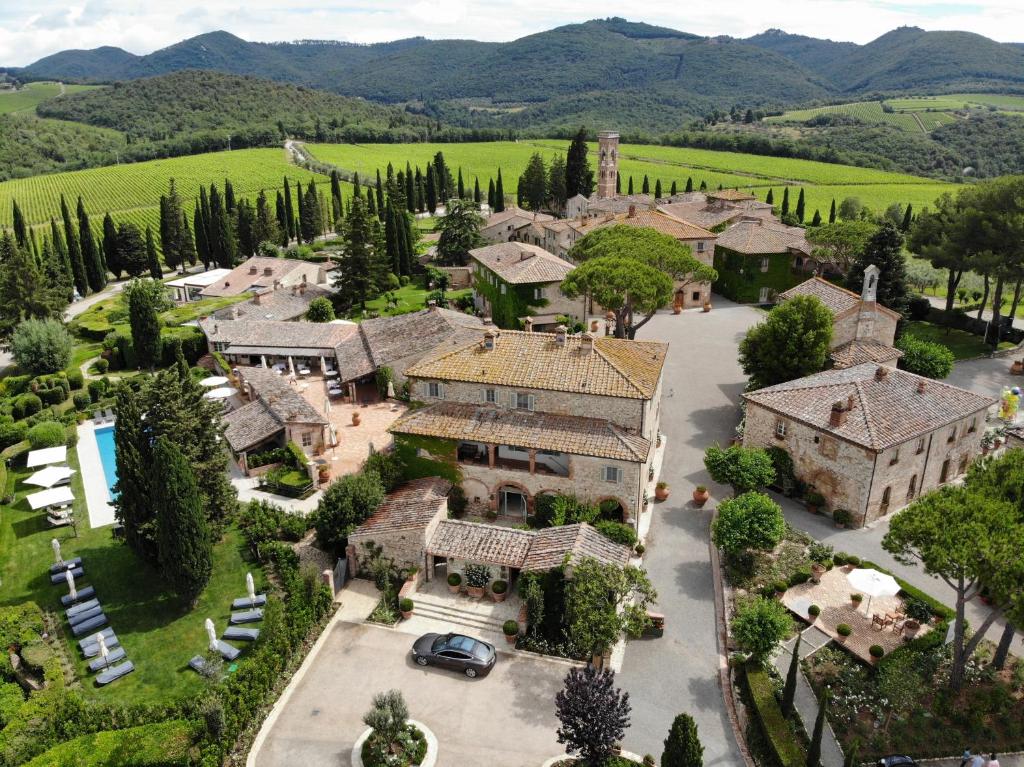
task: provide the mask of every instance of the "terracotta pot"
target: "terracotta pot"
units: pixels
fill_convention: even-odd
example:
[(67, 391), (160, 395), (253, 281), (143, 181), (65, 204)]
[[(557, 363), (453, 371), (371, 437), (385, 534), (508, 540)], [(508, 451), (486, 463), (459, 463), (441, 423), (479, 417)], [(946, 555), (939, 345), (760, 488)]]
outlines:
[(407, 620), (412, 617), (413, 613), (413, 611), (400, 611), (401, 613), (402, 619)]
[(1019, 375), (1024, 373), (1024, 362), (1018, 360), (1012, 363), (1010, 373), (1014, 375)]
[(851, 605), (855, 611), (858, 609), (863, 600), (852, 600), (851, 598)]
[(466, 590), (469, 597), (476, 599), (481, 599), (484, 595), (484, 587), (479, 587), (467, 586)]
[(506, 642), (510, 645), (514, 645), (517, 639), (517, 635), (512, 635), (504, 634)]
[(841, 635), (837, 635), (837, 641), (841, 643), (841, 644), (845, 644), (847, 641), (849, 637)]
[(920, 629), (920, 623), (913, 619), (908, 619), (903, 626), (904, 637), (908, 640), (910, 640), (914, 638)]
[(701, 492), (695, 489), (692, 494), (693, 501), (698, 507), (702, 507), (709, 499), (710, 496), (709, 491), (705, 490)]
[(597, 332), (599, 329), (599, 324), (598, 320), (593, 320), (592, 319), (590, 328), (592, 333)]
[(673, 305), (673, 315), (677, 315), (681, 314), (682, 309), (683, 308), (677, 305)]
[(845, 523), (839, 521), (835, 521), (834, 524), (835, 527), (841, 529), (845, 528)]
[(330, 468), (325, 467), (318, 469), (318, 478), (320, 483), (326, 482), (330, 477)]
[(812, 514), (817, 514), (819, 509), (818, 505), (808, 503), (806, 506), (807, 511)]
[(500, 603), (505, 601), (507, 596), (507, 591), (500, 593), (496, 593), (492, 591), (491, 596), (495, 603)]
[(815, 563), (811, 565), (812, 579), (815, 583), (820, 582), (821, 577), (826, 571), (825, 566), (819, 563)]
[(449, 591), (453, 594), (459, 594), (461, 590), (461, 584), (455, 585), (448, 584)]
[(655, 492), (655, 497), (659, 502), (666, 500), (669, 496), (669, 490), (667, 487), (663, 488), (656, 487)]
[(703, 305), (703, 312), (708, 313), (706, 312), (710, 312), (712, 308), (712, 304), (709, 302), (705, 302)]
[(352, 417), (352, 426), (356, 426), (360, 425), (361, 421), (361, 415), (357, 412), (353, 412)]

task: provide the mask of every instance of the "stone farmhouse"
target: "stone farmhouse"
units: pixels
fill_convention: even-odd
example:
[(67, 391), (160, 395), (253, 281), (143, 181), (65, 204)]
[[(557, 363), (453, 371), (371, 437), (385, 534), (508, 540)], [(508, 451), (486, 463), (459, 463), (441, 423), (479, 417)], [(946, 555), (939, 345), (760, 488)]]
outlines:
[(519, 572), (546, 571), (563, 564), (566, 558), (589, 557), (605, 563), (623, 566), (628, 563), (630, 552), (628, 547), (612, 542), (588, 524), (576, 524), (538, 530), (524, 530), (448, 518), (447, 496), (451, 488), (451, 483), (435, 476), (410, 481), (389, 494), (373, 515), (350, 534), (347, 555), (349, 562), (358, 562), (365, 544), (374, 543), (401, 568), (418, 567), (426, 580), (443, 579), (451, 572), (463, 573), (467, 564), (487, 565), (491, 571), (491, 579), (500, 579), (511, 583)]
[(833, 331), (830, 356), (836, 368), (852, 367), (869, 361), (895, 367), (903, 352), (893, 347), (899, 314), (877, 303), (876, 296), (880, 270), (872, 264), (865, 269), (862, 293), (858, 295), (819, 277), (814, 277), (780, 294), (777, 299), (782, 302), (799, 295), (812, 295), (819, 299), (833, 314)]
[(987, 410), (997, 401), (951, 385), (871, 362), (843, 369), (831, 370), (744, 394), (746, 414), (743, 444), (747, 447), (780, 447), (792, 457), (796, 478), (824, 496), (829, 510), (844, 509), (851, 512), (855, 524), (861, 526), (899, 509), (918, 496), (963, 475), (972, 461), (979, 455)]
[(331, 262), (317, 263), (309, 261), (273, 257), (255, 256), (248, 259), (217, 280), (199, 291), (198, 298), (208, 298), (240, 295), (247, 292), (258, 292), (269, 289), (289, 288), (293, 286), (328, 283), (328, 273), (336, 266)]
[(515, 329), (529, 316), (534, 330), (554, 330), (559, 323), (559, 316), (568, 316), (580, 323), (587, 318), (583, 299), (569, 299), (561, 293), (560, 284), (573, 268), (573, 264), (550, 253), (540, 246), (517, 242), (508, 242), (477, 248), (469, 252), (473, 266), (473, 291), (474, 305), (480, 316), (491, 317), (499, 327)]
[(509, 242), (520, 238), (519, 232), (535, 223), (539, 224), (554, 221), (555, 217), (547, 214), (525, 210), (513, 204), (502, 211), (494, 213), (487, 217), (479, 233), (485, 241), (489, 243)]
[(320, 297), (329, 297), (332, 291), (325, 287), (303, 283), (284, 288), (280, 287), (265, 289), (254, 293), (251, 299), (214, 312), (213, 317), (219, 320), (280, 321), (297, 321), (303, 319), (312, 301)]
[(759, 201), (753, 195), (735, 190), (728, 189), (715, 192), (692, 192), (675, 195), (658, 204), (658, 209), (668, 214), (715, 232), (721, 232), (729, 225), (743, 218), (756, 217), (774, 220), (771, 204)]
[(533, 510), (535, 497), (542, 494), (569, 494), (616, 509), (622, 520), (636, 525), (646, 502), (646, 487), (653, 478), (655, 453), (660, 443), (659, 427), (662, 374), (667, 344), (568, 334), (562, 326), (553, 334), (502, 330), (489, 325), (471, 342), (407, 368), (412, 398), (426, 404), (405, 414), (390, 427), (396, 438), (412, 437), (432, 455), (457, 462), (470, 508), (479, 513), (494, 513), (521, 523)]
[(769, 303), (774, 301), (777, 295), (801, 281), (804, 263), (812, 251), (803, 228), (786, 226), (769, 218), (752, 216), (742, 218), (719, 234), (715, 247), (714, 266), (719, 275), (714, 289), (731, 300), (743, 303)]

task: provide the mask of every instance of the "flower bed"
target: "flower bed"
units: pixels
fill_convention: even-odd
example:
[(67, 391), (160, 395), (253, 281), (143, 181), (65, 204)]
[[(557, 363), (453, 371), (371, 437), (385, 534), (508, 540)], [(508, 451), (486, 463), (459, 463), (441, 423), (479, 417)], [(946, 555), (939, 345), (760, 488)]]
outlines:
[(410, 767), (421, 764), (427, 754), (428, 744), (425, 734), (413, 724), (409, 723), (406, 727), (406, 732), (402, 734), (396, 742), (391, 744), (383, 744), (376, 740), (372, 731), (362, 744), (360, 752), (363, 767)]

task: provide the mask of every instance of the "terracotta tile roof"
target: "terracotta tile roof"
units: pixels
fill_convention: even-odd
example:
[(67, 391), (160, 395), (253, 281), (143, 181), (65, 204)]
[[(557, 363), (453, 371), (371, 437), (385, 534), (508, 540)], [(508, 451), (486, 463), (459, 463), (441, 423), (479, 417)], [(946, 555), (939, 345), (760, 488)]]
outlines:
[[(924, 435), (984, 410), (997, 401), (948, 384), (918, 376), (902, 370), (885, 368), (873, 363), (865, 363), (848, 368), (830, 370), (742, 395), (745, 400), (850, 442), (878, 451)], [(852, 397), (853, 408), (842, 426), (830, 427), (831, 406), (837, 402), (846, 402)], [(886, 371), (879, 380), (875, 371)], [(923, 382), (924, 390), (918, 391)]]
[(305, 273), (307, 277), (306, 282), (312, 284), (317, 283), (320, 270), (329, 265), (294, 259), (258, 256), (253, 256), (233, 269), (230, 273), (201, 291), (202, 297), (213, 297), (238, 295), (256, 286), (271, 288), (275, 280), (279, 281), (297, 271)]
[(267, 403), (261, 400), (256, 400), (226, 414), (222, 419), (225, 426), (224, 436), (232, 450), (237, 453), (247, 450), (272, 437), (283, 429), (283, 425), (274, 415)]
[(880, 363), (890, 362), (903, 356), (903, 352), (898, 349), (881, 343), (872, 339), (852, 341), (835, 348), (830, 352), (830, 356), (836, 368), (847, 368), (869, 362)]
[(561, 282), (574, 267), (571, 263), (558, 257), (539, 246), (518, 242), (505, 242), (470, 250), (469, 255), (475, 260), (495, 273), (506, 282), (513, 284), (523, 284)]
[(591, 216), (602, 213), (622, 214), (628, 212), (630, 206), (634, 206), (637, 210), (644, 209), (652, 209), (656, 202), (651, 194), (618, 195), (614, 197), (602, 198), (593, 195), (588, 199), (587, 214)]
[(613, 542), (588, 524), (583, 523), (542, 529), (536, 532), (527, 557), (522, 567), (523, 571), (547, 571), (564, 563), (567, 553), (572, 561), (587, 558), (595, 559), (605, 564), (627, 565), (630, 557), (630, 547)]
[(451, 485), (450, 481), (437, 477), (427, 477), (412, 480), (388, 494), (372, 516), (357, 527), (350, 535), (350, 539), (366, 537), (378, 533), (426, 528), (445, 504)]
[(314, 285), (307, 285), (301, 294), (288, 288), (282, 288), (277, 290), (267, 289), (259, 293), (259, 297), (214, 312), (213, 317), (219, 320), (244, 319), (251, 321), (292, 321), (302, 318), (315, 298), (330, 296), (330, 290)]
[(627, 213), (618, 215), (610, 219), (592, 219), (576, 227), (579, 232), (584, 235), (601, 228), (618, 224), (622, 225), (651, 228), (679, 240), (708, 239), (714, 239), (718, 236), (705, 229), (669, 214), (660, 210), (636, 210), (632, 216)]
[(809, 295), (817, 297), (835, 315), (839, 315), (860, 305), (862, 296), (838, 286), (822, 278), (815, 276), (779, 294), (778, 301), (784, 301), (799, 295)]
[(743, 254), (754, 255), (764, 255), (784, 253), (795, 250), (810, 256), (811, 248), (805, 237), (805, 231), (798, 227), (790, 227), (765, 219), (748, 217), (731, 225), (718, 236), (717, 245)]
[(734, 202), (749, 200), (756, 200), (755, 196), (749, 193), (740, 191), (736, 189), (725, 189), (718, 191), (710, 191), (705, 194), (708, 199), (716, 199)]
[(502, 211), (494, 213), (487, 217), (481, 228), (486, 229), (517, 219), (521, 219), (524, 224), (531, 221), (541, 222), (554, 220), (554, 216), (538, 212), (526, 210), (513, 205)]
[(238, 367), (237, 372), (240, 377), (263, 402), (278, 421), (282, 423), (307, 423), (324, 425), (328, 423), (327, 419), (292, 387), (283, 376), (268, 368), (256, 367)]
[(359, 327), (354, 323), (341, 324), (277, 321), (255, 321), (251, 319), (225, 320), (209, 317), (200, 320), (199, 324), (209, 341), (229, 344), (227, 352), (232, 353), (231, 347), (262, 347), (268, 349), (294, 350), (295, 354), (301, 355), (302, 350), (313, 350), (330, 355), (335, 348), (347, 338), (357, 333)]
[(442, 402), (408, 412), (394, 422), (389, 430), (395, 433), (481, 442), (491, 444), (507, 444), (523, 448), (554, 451), (634, 462), (646, 462), (651, 446), (650, 441), (602, 419), (506, 409), (493, 406), (454, 402)]
[(563, 346), (557, 344), (555, 334), (500, 330), (496, 328), (495, 349), (484, 349), (482, 332), (478, 340), (408, 367), (406, 374), (411, 377), (484, 383), (638, 399), (652, 399), (660, 378), (668, 348), (666, 343), (600, 337), (593, 341), (594, 351), (588, 354), (581, 350), (581, 336), (568, 336)]
[(520, 569), (526, 561), (534, 532), (457, 520), (441, 520), (427, 544), (427, 551), (434, 555), (466, 560), (470, 562), (496, 564)]

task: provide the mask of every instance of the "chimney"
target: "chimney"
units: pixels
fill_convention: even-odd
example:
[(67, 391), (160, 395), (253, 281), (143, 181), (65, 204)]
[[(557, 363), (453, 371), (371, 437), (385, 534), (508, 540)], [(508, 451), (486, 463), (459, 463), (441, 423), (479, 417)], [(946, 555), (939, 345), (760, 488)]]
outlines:
[(926, 382), (922, 380), (918, 382), (917, 387), (917, 393), (922, 395), (926, 393), (927, 386)]
[(269, 266), (264, 268), (263, 272), (264, 276), (272, 276), (273, 272), (273, 268)]
[(212, 335), (217, 335), (218, 333), (218, 324), (214, 323), (212, 331)]
[(237, 305), (232, 305), (230, 312), (231, 319), (238, 319), (239, 315), (239, 310)]
[(250, 275), (254, 275), (257, 274), (258, 270), (256, 265), (252, 264), (250, 267), (249, 272)]
[(555, 341), (557, 346), (564, 348), (566, 340), (567, 328), (565, 325), (561, 324), (557, 326), (555, 333)]
[(592, 353), (594, 348), (594, 336), (589, 332), (584, 332), (581, 337), (581, 354), (588, 355)]
[(258, 306), (261, 305), (261, 294), (262, 293), (259, 292), (255, 293), (252, 300), (254, 304)]
[(627, 218), (631, 218), (635, 217), (636, 213), (636, 204), (630, 204), (628, 208), (628, 213)]
[(484, 346), (485, 350), (492, 350), (495, 348), (497, 335), (491, 328), (487, 328), (484, 333)]
[(486, 316), (482, 318), (482, 321), (485, 326), (491, 326), (494, 324), (491, 317), (490, 316)]
[(533, 329), (533, 322), (532, 318), (528, 316), (524, 320), (524, 328), (526, 333), (532, 333)]
[(436, 310), (437, 306), (436, 300), (431, 299), (427, 302), (427, 306), (429, 310), (433, 311)]
[(298, 291), (298, 285), (292, 285), (291, 288), (291, 292), (293, 296), (297, 295)]
[(880, 366), (876, 369), (874, 377), (876, 381), (883, 381), (887, 378), (888, 372), (888, 368), (884, 366)]
[(275, 279), (273, 282), (273, 290), (277, 290), (281, 287), (280, 280)]
[(846, 408), (848, 411), (852, 411), (854, 409), (855, 399), (853, 394), (850, 394), (847, 399)]
[(830, 414), (829, 425), (833, 428), (837, 428), (845, 424), (846, 422), (849, 410), (842, 401), (837, 401), (832, 405)]

